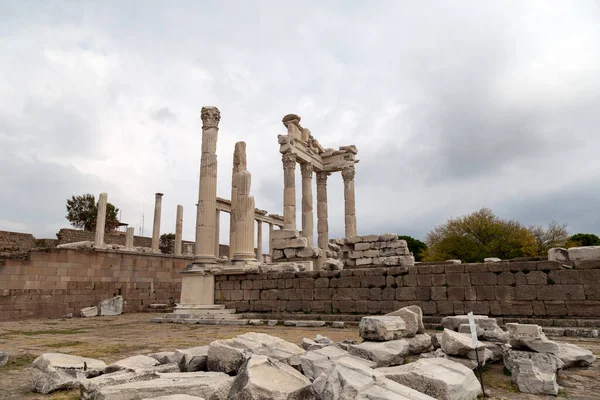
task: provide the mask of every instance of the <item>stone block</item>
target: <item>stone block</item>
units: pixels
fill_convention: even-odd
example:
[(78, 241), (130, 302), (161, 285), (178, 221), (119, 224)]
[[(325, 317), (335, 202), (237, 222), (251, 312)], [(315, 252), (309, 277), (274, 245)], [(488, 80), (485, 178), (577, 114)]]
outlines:
[(477, 296), (477, 300), (495, 300), (496, 297), (495, 293), (494, 286), (477, 286), (476, 288)]
[(443, 287), (432, 287), (431, 290), (431, 300), (447, 300), (447, 294), (446, 287), (441, 286)]
[(494, 273), (488, 272), (474, 272), (470, 274), (470, 281), (472, 285), (477, 286), (493, 286), (497, 285), (497, 277)]
[(308, 247), (308, 242), (307, 238), (303, 237), (298, 238), (282, 239), (277, 239), (272, 240), (272, 245), (273, 249), (299, 248)]
[(530, 285), (544, 285), (548, 283), (548, 279), (547, 274), (541, 271), (532, 271), (527, 274), (526, 275), (527, 284)]
[(430, 274), (424, 275), (419, 274), (418, 276), (417, 274), (417, 286), (431, 286), (431, 276)]
[(431, 287), (416, 287), (415, 290), (415, 299), (420, 300), (431, 300)]
[(561, 248), (552, 248), (548, 250), (548, 260), (551, 261), (569, 261), (569, 254), (567, 249)]
[(600, 260), (600, 246), (586, 246), (584, 247), (577, 247), (569, 248), (568, 251), (569, 260), (573, 261), (590, 260)]
[(373, 263), (373, 262), (372, 258), (358, 258), (360, 259), (356, 259), (356, 266), (360, 266), (369, 265)]
[(370, 243), (356, 243), (354, 247), (355, 250), (357, 251), (361, 251), (370, 249), (371, 245)]
[[(530, 286), (527, 285), (523, 286), (518, 286), (514, 287), (514, 300), (532, 300), (536, 299), (543, 300), (538, 297), (538, 290), (536, 286)], [(544, 286), (544, 288), (548, 288), (548, 286)]]
[(431, 275), (431, 282), (432, 286), (442, 286), (446, 285), (446, 275), (444, 274), (435, 274)]
[(560, 279), (560, 283), (562, 284), (573, 285), (577, 285), (581, 283), (589, 283), (584, 281), (580, 281), (579, 272), (580, 271), (574, 270), (562, 270), (560, 271), (555, 271), (557, 272)]
[(458, 301), (462, 301), (465, 300), (465, 291), (464, 287), (449, 287), (447, 288), (447, 292), (448, 300)]
[(515, 300), (515, 288), (508, 286), (496, 286), (495, 289), (495, 299), (501, 301), (508, 301)]
[(396, 289), (395, 288), (396, 294), (396, 300), (414, 300), (416, 297), (416, 288), (414, 287), (400, 287)]

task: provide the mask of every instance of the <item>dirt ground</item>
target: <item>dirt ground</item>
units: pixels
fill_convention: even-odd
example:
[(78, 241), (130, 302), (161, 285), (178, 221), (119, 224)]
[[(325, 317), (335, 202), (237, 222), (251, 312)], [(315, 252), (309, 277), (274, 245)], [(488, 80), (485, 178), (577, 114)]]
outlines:
[[(359, 339), (356, 326), (343, 329), (323, 328), (299, 328), (279, 326), (269, 327), (244, 326), (240, 327), (167, 324), (156, 324), (149, 322), (155, 314), (127, 314), (116, 317), (100, 317), (85, 319), (80, 318), (53, 320), (31, 320), (0, 323), (0, 349), (9, 352), (9, 363), (0, 368), (0, 398), (4, 400), (38, 399), (69, 400), (79, 399), (78, 392), (62, 392), (49, 395), (42, 395), (31, 392), (31, 362), (39, 355), (45, 352), (59, 352), (101, 359), (108, 363), (133, 355), (205, 345), (217, 339), (230, 338), (236, 335), (251, 331), (269, 333), (299, 345), (303, 337), (313, 338), (318, 333), (329, 337), (335, 341), (346, 339)], [(600, 360), (588, 369), (578, 368), (562, 371), (559, 375), (559, 398), (600, 400)], [(552, 396), (538, 396), (519, 393), (504, 373), (502, 362), (487, 367), (483, 374), (486, 390), (492, 399), (543, 399)], [(569, 342), (592, 350), (596, 356), (600, 356), (600, 340), (567, 338)]]

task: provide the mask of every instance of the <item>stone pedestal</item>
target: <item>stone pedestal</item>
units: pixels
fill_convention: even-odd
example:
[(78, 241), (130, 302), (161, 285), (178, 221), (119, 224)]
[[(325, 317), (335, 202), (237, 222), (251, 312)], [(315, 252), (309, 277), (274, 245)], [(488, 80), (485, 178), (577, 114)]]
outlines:
[(197, 213), (194, 263), (216, 263), (216, 258), (214, 253), (215, 247), (216, 204), (217, 172), (217, 159), (216, 150), (218, 134), (218, 124), (220, 120), (220, 111), (215, 107), (202, 107), (201, 116), (203, 123), (201, 164), (200, 169), (199, 196), (197, 209)]
[(159, 253), (160, 233), (161, 212), (162, 206), (162, 199), (163, 193), (155, 193), (155, 205), (153, 225), (152, 242), (152, 246), (151, 248), (153, 253)]
[(342, 170), (342, 175), (344, 183), (345, 218), (345, 237), (348, 238), (357, 236), (356, 218), (355, 211), (355, 192), (354, 183), (355, 169), (353, 165), (352, 167), (347, 167)]
[(313, 166), (308, 163), (301, 164), (302, 186), (302, 228), (301, 235), (307, 238), (309, 245), (314, 245), (314, 228), (313, 205), (312, 179), (313, 171)]
[(96, 230), (95, 234), (94, 247), (97, 248), (104, 248), (105, 244), (104, 243), (105, 227), (107, 204), (107, 193), (100, 193), (98, 202), (97, 211)]
[(183, 205), (177, 205), (176, 221), (175, 238), (175, 244), (174, 253), (177, 257), (182, 255), (182, 236), (183, 214)]
[(182, 288), (180, 305), (214, 305), (214, 275), (201, 272), (186, 272), (182, 274)]

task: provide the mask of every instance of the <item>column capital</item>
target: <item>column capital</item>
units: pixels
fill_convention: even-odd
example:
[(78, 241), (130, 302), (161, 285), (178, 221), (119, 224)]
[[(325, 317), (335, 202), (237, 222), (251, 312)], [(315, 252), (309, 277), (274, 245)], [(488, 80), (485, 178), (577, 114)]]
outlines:
[(345, 182), (354, 180), (355, 174), (355, 168), (354, 166), (350, 166), (342, 169), (342, 175), (343, 179)]
[(326, 185), (328, 176), (332, 174), (328, 172), (317, 172), (316, 175), (316, 179), (317, 185)]
[(301, 174), (303, 178), (312, 178), (313, 169), (313, 165), (309, 163), (302, 163), (301, 166)]
[(203, 129), (208, 128), (217, 128), (220, 120), (220, 110), (216, 107), (206, 106), (208, 107), (202, 107), (201, 112), (201, 118), (203, 122)]
[(290, 168), (290, 169), (295, 168), (296, 160), (296, 154), (289, 152), (288, 153), (284, 153), (282, 156), (282, 161), (285, 169)]

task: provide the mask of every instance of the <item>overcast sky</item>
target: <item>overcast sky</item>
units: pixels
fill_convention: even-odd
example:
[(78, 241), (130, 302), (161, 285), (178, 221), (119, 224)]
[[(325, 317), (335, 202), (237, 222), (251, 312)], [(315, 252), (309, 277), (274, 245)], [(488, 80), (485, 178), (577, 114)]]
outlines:
[[(272, 213), (282, 213), (283, 172), (276, 135), (286, 133), (280, 118), (294, 112), (325, 148), (355, 143), (360, 153), (355, 177), (358, 234), (393, 232), (421, 238), (436, 225), (486, 206), (504, 218), (514, 218), (525, 224), (567, 223), (570, 232), (600, 233), (600, 7), (597, 1), (242, 1), (0, 1), (0, 230), (31, 232), (37, 237), (53, 237), (60, 228), (70, 226), (65, 217), (65, 200), (75, 194), (108, 192), (108, 200), (122, 210), (121, 220), (139, 229), (144, 214), (146, 235), (150, 235), (155, 192), (164, 192), (162, 232), (174, 232), (176, 204), (184, 205), (184, 239), (193, 240), (201, 147), (200, 107), (211, 104), (222, 110), (218, 144), (218, 196), (230, 198), (232, 154), (235, 141), (246, 141), (255, 205)], [(341, 237), (344, 231), (343, 188), (341, 174), (331, 175), (328, 186), (330, 237)], [(228, 219), (222, 216), (221, 243), (228, 243)]]

